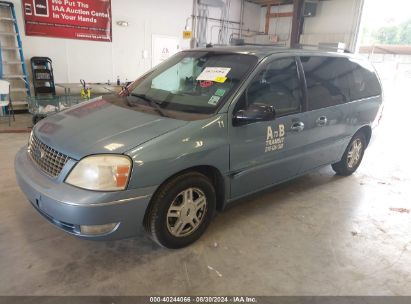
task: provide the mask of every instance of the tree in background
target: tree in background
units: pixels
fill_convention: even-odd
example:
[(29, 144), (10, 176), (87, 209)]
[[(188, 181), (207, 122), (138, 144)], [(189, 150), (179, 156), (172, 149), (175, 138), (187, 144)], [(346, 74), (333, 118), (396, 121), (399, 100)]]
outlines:
[(400, 35), (400, 39), (401, 44), (411, 44), (411, 20), (407, 21), (402, 28), (399, 37)]
[(372, 35), (377, 44), (400, 44), (399, 41), (399, 31), (400, 31), (398, 26), (392, 26), (388, 27), (384, 27), (377, 30), (372, 33)]
[(365, 28), (363, 34), (362, 44), (377, 44), (398, 45), (411, 44), (411, 19), (407, 21), (398, 25), (387, 26), (374, 30), (369, 29)]

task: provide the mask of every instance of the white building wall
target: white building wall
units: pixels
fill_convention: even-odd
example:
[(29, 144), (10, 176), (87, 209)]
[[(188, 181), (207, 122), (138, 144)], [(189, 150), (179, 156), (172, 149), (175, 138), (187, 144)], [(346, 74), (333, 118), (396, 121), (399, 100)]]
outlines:
[[(244, 9), (244, 18), (243, 23), (244, 35), (249, 35), (254, 32), (259, 30), (260, 25), (260, 21), (261, 7), (258, 5), (249, 2), (245, 2)], [(231, 5), (229, 17), (230, 21), (238, 22), (238, 24), (230, 23), (228, 27), (233, 28), (228, 31), (230, 37), (232, 33), (238, 33), (239, 33), (241, 14), (241, 0), (231, 0)], [(217, 44), (218, 40), (219, 28), (220, 22), (209, 20), (208, 23), (207, 39), (207, 43)], [(214, 7), (209, 7), (209, 17), (219, 19), (221, 18), (221, 9)], [(233, 37), (239, 37), (235, 34), (234, 34)]]
[[(181, 46), (185, 47), (188, 42), (182, 40), (182, 32), (186, 24), (186, 20), (191, 16), (193, 0), (157, 0), (153, 1), (135, 0), (112, 0), (113, 38), (112, 43), (29, 36), (25, 36), (21, 5), (21, 0), (11, 0), (15, 5), (19, 27), (21, 31), (25, 56), (27, 61), (34, 56), (47, 56), (53, 60), (56, 82), (77, 82), (81, 79), (91, 82), (98, 82), (115, 81), (118, 75), (123, 80), (133, 80), (151, 67), (151, 47), (153, 34), (176, 37), (181, 39)], [(356, 30), (355, 24), (359, 14), (359, 4), (364, 0), (334, 0), (320, 2), (316, 18), (306, 18), (302, 43), (335, 42), (343, 41), (349, 45)], [(244, 28), (244, 36), (253, 36), (253, 31), (264, 31), (266, 9), (245, 1)], [(279, 36), (280, 40), (287, 40), (291, 29), (291, 18), (280, 18), (277, 23), (275, 19), (270, 20), (270, 34)], [(240, 22), (240, 16), (241, 0), (231, 0), (230, 20)], [(207, 33), (207, 42), (217, 43), (218, 28), (214, 26), (212, 34), (210, 26)], [(210, 17), (220, 18), (221, 14), (220, 9), (210, 9)], [(120, 20), (129, 21), (129, 27), (120, 27), (115, 23)], [(280, 12), (292, 11), (292, 6), (282, 6)], [(252, 37), (248, 41), (257, 43), (262, 42)], [(218, 22), (209, 22), (210, 25), (218, 25)], [(149, 57), (142, 56), (145, 50)], [(273, 7), (271, 12), (276, 12), (277, 8)], [(239, 28), (238, 24), (229, 26)], [(230, 30), (230, 34), (239, 30)], [(187, 23), (191, 26), (191, 20)]]
[(249, 2), (245, 2), (245, 10), (244, 19), (243, 34), (246, 35), (251, 34), (251, 32), (247, 34), (247, 30), (254, 31), (259, 31), (260, 29), (261, 8), (260, 5), (257, 5)]
[[(292, 24), (292, 17), (282, 17), (278, 18), (270, 18), (268, 35), (273, 37), (272, 38), (276, 37), (278, 43), (283, 43), (287, 46), (289, 46)], [(293, 5), (283, 5), (279, 6), (271, 6), (271, 13), (284, 13), (293, 12)], [(265, 32), (266, 17), (267, 11), (267, 7), (262, 7), (260, 14), (260, 31)], [(264, 37), (260, 37), (259, 43), (270, 43), (270, 40), (268, 36)]]
[(317, 8), (317, 13), (315, 17), (311, 17), (305, 18), (304, 25), (303, 34), (301, 37), (301, 43), (306, 44), (333, 43), (341, 42), (345, 43), (348, 48), (353, 51), (355, 50), (356, 37), (357, 37), (362, 8), (364, 0), (334, 0), (330, 1), (320, 1)]
[[(191, 28), (191, 19), (193, 0), (156, 0), (152, 1), (136, 0), (112, 0), (112, 21), (113, 39), (112, 43), (31, 36), (25, 36), (21, 4), (21, 0), (11, 0), (15, 5), (19, 27), (21, 32), (25, 57), (27, 62), (34, 56), (44, 56), (49, 57), (53, 60), (53, 64), (56, 82), (79, 82), (80, 79), (84, 79), (88, 82), (105, 82), (109, 80), (113, 82), (119, 77), (123, 81), (127, 79), (132, 80), (151, 68), (152, 62), (151, 56), (152, 50), (152, 35), (162, 35), (180, 38), (180, 47), (187, 48), (190, 42), (181, 38), (188, 17), (188, 24)], [(245, 2), (244, 29), (259, 30), (260, 6)], [(241, 0), (231, 0), (230, 20), (240, 21)], [(210, 27), (206, 37), (213, 43), (217, 43), (218, 29), (214, 27), (212, 36)], [(210, 9), (210, 17), (220, 18), (222, 12), (218, 9)], [(120, 27), (115, 23), (120, 20), (129, 22), (129, 27)], [(210, 21), (209, 25), (218, 25), (218, 23)], [(148, 57), (144, 58), (143, 54), (145, 50)], [(240, 25), (229, 25), (238, 28)]]
[[(79, 82), (80, 79), (84, 79), (88, 82), (100, 82), (115, 81), (118, 75), (122, 80), (133, 80), (151, 67), (151, 38), (153, 34), (171, 36), (181, 38), (186, 22), (186, 18), (191, 17), (193, 0), (157, 0), (153, 1), (135, 0), (112, 0), (113, 38), (112, 43), (29, 36), (25, 36), (21, 5), (21, 0), (11, 0), (15, 5), (19, 27), (21, 32), (25, 56), (27, 61), (34, 56), (43, 56), (50, 57), (53, 61), (55, 77), (56, 82)], [(120, 20), (129, 21), (129, 27), (120, 27), (115, 23)], [(147, 50), (148, 58), (143, 58), (143, 50)]]
[[(344, 42), (348, 48), (354, 51), (356, 39), (358, 31), (362, 7), (364, 0), (331, 0), (329, 1), (322, 1), (318, 4), (316, 16), (305, 18), (303, 32), (301, 39), (301, 43), (306, 44), (333, 43)], [(263, 35), (254, 39), (256, 43), (270, 43), (270, 36), (277, 36), (278, 42), (282, 42), (289, 46), (292, 24), (292, 17), (283, 17), (279, 18), (270, 18), (268, 37)], [(283, 5), (281, 6), (275, 6), (271, 7), (271, 13), (284, 13), (293, 11), (293, 5)], [(265, 32), (266, 15), (267, 7), (261, 7), (259, 21), (260, 19), (259, 30)]]
[(372, 62), (378, 73), (381, 80), (384, 85), (390, 87), (394, 85), (404, 84), (404, 87), (409, 87), (411, 84), (411, 55), (399, 54), (383, 54), (373, 53), (369, 54), (363, 53), (359, 54)]

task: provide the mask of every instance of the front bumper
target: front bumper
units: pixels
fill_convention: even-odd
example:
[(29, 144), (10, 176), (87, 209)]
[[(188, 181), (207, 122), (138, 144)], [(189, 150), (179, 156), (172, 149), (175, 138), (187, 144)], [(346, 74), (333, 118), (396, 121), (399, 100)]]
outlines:
[[(30, 158), (25, 147), (17, 153), (15, 160), (15, 168), (17, 181), (21, 189), (36, 210), (51, 223), (57, 227), (73, 235), (83, 238), (99, 240), (118, 239), (136, 235), (142, 230), (144, 215), (152, 195), (157, 187), (150, 187), (139, 189), (114, 192), (97, 192), (80, 189), (66, 184), (59, 179), (53, 179), (44, 174)], [(115, 229), (109, 233), (102, 235), (88, 235), (80, 233), (80, 225), (104, 225), (112, 223), (119, 223)]]

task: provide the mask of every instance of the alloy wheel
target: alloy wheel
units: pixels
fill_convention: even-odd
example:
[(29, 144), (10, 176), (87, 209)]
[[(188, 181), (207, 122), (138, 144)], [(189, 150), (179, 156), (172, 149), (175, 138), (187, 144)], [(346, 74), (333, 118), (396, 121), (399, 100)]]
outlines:
[(167, 227), (169, 232), (176, 237), (185, 237), (193, 233), (200, 225), (205, 217), (207, 210), (207, 200), (205, 194), (199, 188), (189, 188), (179, 193), (176, 197), (175, 197), (168, 210), (167, 215)]
[(354, 168), (358, 163), (360, 160), (362, 153), (363, 145), (360, 139), (358, 137), (357, 139), (353, 141), (350, 147), (349, 151), (347, 155), (347, 164), (350, 169)]

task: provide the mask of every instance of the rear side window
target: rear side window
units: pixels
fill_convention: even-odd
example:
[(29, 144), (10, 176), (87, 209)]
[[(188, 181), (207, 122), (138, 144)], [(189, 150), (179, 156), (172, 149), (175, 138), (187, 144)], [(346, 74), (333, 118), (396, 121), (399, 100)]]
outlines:
[(363, 98), (375, 96), (381, 94), (381, 89), (377, 78), (371, 66), (367, 66), (367, 62), (355, 61), (349, 58), (344, 58), (317, 56), (310, 57), (301, 57), (307, 84), (308, 110), (313, 110), (337, 105)]
[(349, 84), (347, 74), (350, 73), (350, 68), (348, 67), (346, 58), (335, 58), (327, 57), (313, 56), (311, 57), (302, 57), (301, 59), (305, 74), (307, 86), (308, 110), (313, 110), (341, 104), (350, 101)]

